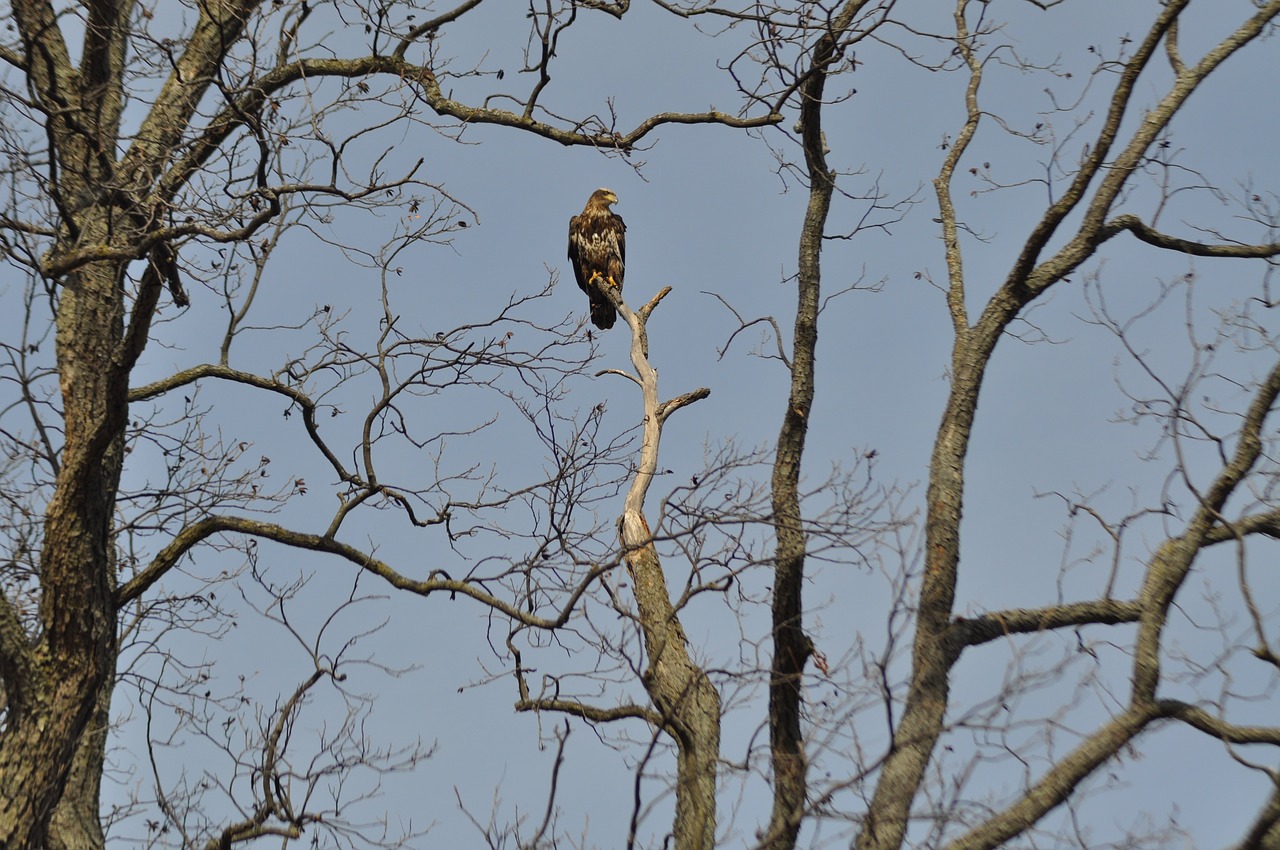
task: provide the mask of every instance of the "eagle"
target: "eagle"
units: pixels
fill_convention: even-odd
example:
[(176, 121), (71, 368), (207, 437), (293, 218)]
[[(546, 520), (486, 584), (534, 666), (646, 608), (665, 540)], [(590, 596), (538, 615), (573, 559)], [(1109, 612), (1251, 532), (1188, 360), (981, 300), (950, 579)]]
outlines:
[(588, 295), (592, 323), (602, 330), (613, 327), (616, 319), (616, 310), (602, 291), (603, 286), (612, 286), (622, 292), (625, 257), (625, 225), (621, 217), (611, 211), (610, 206), (618, 202), (617, 196), (611, 189), (601, 188), (592, 193), (582, 213), (571, 218), (569, 225), (568, 257), (573, 267), (578, 286)]

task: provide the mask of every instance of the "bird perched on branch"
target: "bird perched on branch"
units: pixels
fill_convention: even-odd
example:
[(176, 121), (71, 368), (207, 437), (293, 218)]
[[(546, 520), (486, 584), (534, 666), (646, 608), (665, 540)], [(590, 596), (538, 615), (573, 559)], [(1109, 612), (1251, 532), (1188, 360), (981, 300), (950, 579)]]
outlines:
[(568, 257), (572, 264), (578, 286), (588, 294), (592, 323), (602, 330), (613, 326), (616, 319), (616, 311), (600, 287), (611, 286), (622, 292), (625, 258), (625, 225), (621, 217), (611, 211), (610, 206), (618, 202), (616, 194), (610, 189), (600, 188), (591, 195), (582, 213), (570, 219)]

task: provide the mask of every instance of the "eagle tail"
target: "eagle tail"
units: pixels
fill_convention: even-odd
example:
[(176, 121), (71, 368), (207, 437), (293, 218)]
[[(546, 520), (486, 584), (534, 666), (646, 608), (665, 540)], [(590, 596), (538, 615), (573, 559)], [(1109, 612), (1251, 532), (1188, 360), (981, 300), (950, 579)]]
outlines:
[(602, 293), (590, 292), (590, 310), (592, 323), (601, 330), (607, 330), (615, 324), (616, 318), (616, 309)]

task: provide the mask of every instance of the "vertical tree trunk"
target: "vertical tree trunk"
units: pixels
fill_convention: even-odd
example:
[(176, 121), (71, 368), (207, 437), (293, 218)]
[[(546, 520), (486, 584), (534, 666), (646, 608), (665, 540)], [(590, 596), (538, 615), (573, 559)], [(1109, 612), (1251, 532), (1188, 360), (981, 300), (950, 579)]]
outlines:
[(658, 404), (657, 372), (648, 361), (647, 318), (669, 289), (668, 287), (637, 313), (628, 308), (615, 291), (610, 291), (610, 299), (632, 331), (631, 357), (643, 395), (644, 413), (641, 452), (635, 477), (627, 494), (618, 528), (628, 569), (632, 577), (648, 663), (642, 683), (664, 719), (665, 729), (677, 745), (676, 815), (673, 829), (675, 850), (712, 850), (715, 845), (716, 809), (716, 784), (720, 737), (721, 707), (720, 696), (704, 670), (693, 660), (678, 612), (671, 602), (662, 566), (643, 512), (645, 496), (656, 471), (661, 430), (668, 416), (681, 407), (710, 394), (704, 389)]
[[(114, 671), (116, 614), (112, 590), (111, 524), (113, 507), (121, 470), (123, 430), (127, 412), (127, 367), (117, 361), (123, 329), (123, 267), (117, 264), (93, 264), (68, 276), (61, 291), (57, 322), (57, 356), (64, 413), (65, 442), (54, 491), (45, 515), (45, 535), (40, 561), (39, 642), (18, 646), (6, 639), (5, 651), (18, 657), (7, 659), (8, 728), (0, 741), (0, 846), (10, 850), (43, 850), (50, 821), (72, 771), (76, 750)], [(96, 223), (105, 231), (107, 218), (103, 214)], [(85, 227), (85, 236), (103, 235)]]
[(110, 710), (115, 681), (114, 675), (107, 677), (100, 689), (96, 706), (80, 740), (63, 793), (51, 820), (46, 847), (50, 850), (102, 850), (105, 846), (105, 837), (100, 820), (101, 780), (105, 764), (106, 743), (110, 728)]
[(772, 620), (773, 650), (769, 691), (769, 723), (771, 762), (774, 786), (772, 811), (764, 845), (769, 850), (790, 850), (795, 847), (807, 801), (807, 763), (801, 719), (804, 668), (814, 648), (804, 629), (802, 596), (807, 543), (803, 527), (798, 484), (814, 391), (823, 236), (834, 189), (834, 176), (826, 163), (821, 117), (828, 68), (839, 56), (839, 40), (865, 4), (864, 0), (849, 0), (831, 21), (830, 28), (815, 44), (807, 76), (800, 89), (801, 106), (800, 129), (810, 193), (799, 242), (796, 317), (794, 327), (790, 390), (777, 447), (771, 485), (776, 541)]
[[(633, 579), (649, 663), (644, 675), (644, 685), (666, 722), (666, 727), (677, 745), (676, 811), (673, 830), (675, 850), (711, 850), (715, 847), (717, 763), (719, 754), (721, 704), (718, 693), (704, 671), (694, 663), (689, 652), (687, 639), (669, 597), (662, 568), (652, 543), (639, 544), (626, 558)], [(625, 531), (636, 526), (624, 519), (623, 543), (629, 546), (642, 539)], [(640, 516), (641, 532), (647, 538), (648, 527)]]
[[(39, 571), (38, 635), (29, 640), (11, 608), (0, 612), (0, 660), (8, 697), (7, 729), (0, 739), (0, 848), (22, 850), (72, 844), (83, 848), (102, 844), (96, 808), (102, 749), (116, 654), (116, 620), (112, 526), (123, 458), (129, 372), (138, 353), (124, 350), (125, 260), (90, 262), (68, 272), (46, 275), (48, 284), (56, 287), (56, 353), (63, 420), (63, 441), (52, 495), (46, 507)], [(78, 68), (74, 65), (53, 5), (45, 0), (15, 0), (10, 5), (23, 48), (30, 93), (44, 115), (50, 158), (50, 194), (58, 209), (58, 236), (49, 257), (85, 247), (128, 245), (140, 236), (137, 206), (117, 171), (120, 120), (124, 102), (124, 72), (133, 2), (84, 2), (84, 28)], [(73, 794), (59, 816), (58, 838), (49, 838), (50, 822), (72, 775)], [(139, 329), (146, 330), (151, 308), (138, 307)], [(96, 731), (81, 744), (90, 723)]]

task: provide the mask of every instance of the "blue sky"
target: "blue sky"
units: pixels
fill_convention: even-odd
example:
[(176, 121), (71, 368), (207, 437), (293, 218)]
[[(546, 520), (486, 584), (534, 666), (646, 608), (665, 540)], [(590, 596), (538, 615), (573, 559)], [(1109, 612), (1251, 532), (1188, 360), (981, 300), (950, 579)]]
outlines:
[[(389, 172), (422, 157), (425, 176), (471, 208), (449, 245), (420, 245), (403, 254), (389, 284), (402, 330), (422, 335), (477, 320), (559, 275), (552, 298), (532, 308), (543, 322), (586, 311), (564, 259), (567, 221), (599, 185), (614, 188), (629, 228), (626, 297), (636, 306), (667, 284), (675, 289), (650, 320), (652, 354), (666, 398), (705, 385), (712, 395), (669, 420), (651, 510), (725, 444), (768, 447), (781, 422), (787, 376), (755, 328), (719, 355), (737, 324), (712, 291), (748, 318), (771, 315), (789, 332), (804, 187), (778, 174), (771, 146), (794, 158), (790, 111), (783, 128), (750, 135), (723, 127), (666, 127), (629, 160), (488, 127), (469, 127), (460, 143), (419, 124), (391, 127), (367, 141), (369, 153), (390, 147)], [(1002, 341), (987, 381), (970, 458), (959, 615), (1098, 595), (1111, 567), (1104, 534), (1086, 521), (1070, 526), (1064, 499), (1086, 494), (1111, 518), (1171, 499), (1188, 503), (1152, 422), (1117, 422), (1152, 382), (1091, 317), (1099, 292), (1118, 316), (1136, 314), (1166, 281), (1175, 294), (1134, 328), (1138, 348), (1169, 380), (1180, 380), (1190, 360), (1186, 325), (1208, 340), (1218, 319), (1259, 291), (1265, 264), (1162, 257), (1122, 236), (1051, 295), (1031, 318), (1049, 342)], [(946, 278), (931, 182), (962, 118), (963, 77), (906, 61), (898, 47), (925, 63), (946, 58), (946, 45), (890, 26), (880, 42), (859, 46), (857, 72), (833, 82), (858, 92), (824, 114), (832, 164), (851, 173), (840, 186), (856, 197), (878, 185), (889, 204), (914, 199), (902, 220), (826, 247), (824, 291), (862, 285), (827, 304), (820, 329), (818, 388), (805, 467), (810, 482), (874, 449), (876, 482), (900, 490), (899, 515), (919, 522), (931, 443), (947, 390), (950, 327), (942, 294), (928, 283)], [(433, 831), (415, 846), (484, 846), (457, 799), (480, 821), (538, 823), (562, 717), (516, 715), (504, 625), (470, 601), (403, 597), (365, 577), (358, 591), (375, 597), (337, 618), (322, 652), (334, 653), (347, 637), (384, 623), (357, 647), (377, 664), (353, 668), (349, 689), (373, 697), (369, 737), (396, 746), (419, 739), (435, 753), (410, 774), (385, 777), (385, 794), (362, 810)], [(588, 12), (564, 37), (544, 103), (559, 114), (604, 113), (611, 98), (624, 129), (656, 111), (736, 110), (740, 102), (718, 65), (739, 46), (737, 31), (713, 38), (639, 0), (623, 21)], [(1092, 134), (1114, 77), (1104, 72), (1087, 85), (1098, 51), (1114, 58), (1124, 37), (1139, 38), (1158, 4), (1081, 1), (1043, 12), (1013, 1), (988, 4), (1020, 57), (1058, 70), (1054, 75), (992, 62), (982, 100), (990, 112), (1025, 133), (1046, 124), (1069, 166)], [(1265, 782), (1201, 736), (1172, 728), (1144, 738), (1132, 756), (1095, 779), (1080, 812), (1098, 847), (1171, 814), (1197, 847), (1236, 841), (1265, 794)], [(816, 644), (840, 668), (813, 681), (814, 713), (831, 724), (815, 736), (815, 789), (852, 772), (851, 740), (877, 754), (885, 729), (875, 706), (860, 708), (861, 653), (882, 651), (898, 553), (884, 547), (815, 566), (807, 591)], [(1059, 708), (1058, 742), (1033, 751), (1058, 755), (1113, 710), (1127, 683), (1127, 630), (1086, 634), (1099, 660), (1080, 659), (1073, 633), (978, 649), (955, 669), (956, 720), (978, 725), (1006, 722), (985, 706), (1009, 670), (1029, 671), (1068, 659), (1073, 676), (1034, 687), (1012, 709), (1011, 740), (1035, 740)], [(1239, 194), (1241, 184), (1276, 187), (1280, 105), (1259, 93), (1275, 75), (1276, 43), (1270, 38), (1231, 60), (1174, 124), (1175, 179)], [(376, 216), (340, 211), (331, 223), (291, 233), (268, 269), (256, 314), (262, 326), (304, 321), (319, 304), (348, 312), (349, 340), (366, 345), (378, 329), (379, 277), (315, 235), (374, 250), (413, 218), (405, 204)], [(1047, 198), (1050, 146), (1012, 138), (988, 119), (954, 182), (958, 206), (977, 237), (964, 240), (972, 310), (995, 288)], [(1274, 677), (1227, 653), (1246, 634), (1228, 552), (1208, 557), (1180, 599), (1174, 646), (1193, 659), (1169, 695), (1214, 697), (1227, 679), (1267, 698), (1232, 708), (1260, 723), (1274, 716)], [(637, 723), (598, 733), (575, 719), (561, 779), (559, 828), (584, 846), (621, 846), (650, 732)], [(212, 386), (199, 399), (212, 407), (205, 430), (254, 443), (248, 457), (269, 456), (273, 483), (301, 477), (312, 483), (279, 519), (320, 531), (334, 508), (334, 482), (277, 401)], [(216, 685), (234, 692), (240, 679), (265, 712), (307, 671), (303, 648), (250, 609), (270, 600), (248, 581), (243, 599), (228, 588), (217, 592), (238, 614), (220, 640), (173, 636), (175, 654), (212, 661)], [(479, 437), (450, 440), (445, 468), (479, 463), (512, 482), (547, 465), (545, 450), (502, 396), (479, 390), (443, 393), (412, 408), (424, 428), (461, 429), (498, 417)], [(763, 707), (759, 685), (737, 698), (726, 721), (723, 758), (753, 770), (726, 769), (721, 814), (725, 846), (745, 846), (766, 816), (767, 792), (760, 774)], [(462, 575), (486, 557), (520, 546), (488, 535), (450, 548), (435, 530), (414, 531), (392, 514), (370, 514), (346, 536), (414, 577), (438, 568)], [(529, 85), (516, 71), (527, 31), (524, 5), (493, 0), (444, 30), (439, 42), (458, 66), (503, 71), (509, 91)], [(688, 607), (684, 625), (705, 660), (717, 666), (766, 664), (767, 607), (708, 596)], [(135, 383), (214, 358), (225, 321), (215, 292), (196, 286), (191, 309), (160, 327)], [(353, 585), (347, 564), (266, 545), (260, 563), (272, 580), (311, 579), (289, 611), (301, 635), (312, 637)], [(1160, 220), (1167, 232), (1194, 237), (1191, 223), (1260, 242), (1269, 235), (1203, 189), (1177, 195)], [(630, 382), (607, 376), (574, 381), (561, 409), (579, 419), (603, 402), (606, 432), (634, 426), (640, 401)], [(120, 694), (119, 783), (106, 785), (106, 803), (150, 784), (137, 705)], [(305, 351), (309, 333), (275, 330), (246, 335), (231, 364), (267, 372)], [(658, 846), (669, 825), (668, 755), (645, 767), (641, 846)], [(1250, 2), (1193, 3), (1182, 49), (1192, 56), (1253, 8)], [(1178, 518), (1136, 521), (1119, 560), (1118, 594), (1135, 591), (1143, 560)], [(215, 739), (158, 750), (164, 777), (229, 770)], [(962, 794), (968, 799), (1012, 794), (1027, 777), (1009, 761), (979, 763)], [(356, 380), (335, 399), (346, 412), (325, 426), (350, 441), (374, 389)], [(945, 769), (999, 751), (993, 732), (957, 731)], [(596, 664), (579, 639), (525, 658), (546, 671)], [(951, 12), (934, 3), (899, 3), (895, 15), (919, 29), (946, 33)], [(431, 458), (400, 445), (381, 460), (398, 479), (430, 480)], [(308, 709), (294, 739), (299, 750), (343, 713), (331, 694)], [(1243, 382), (1271, 368), (1267, 352), (1221, 352), (1221, 372)], [(179, 593), (238, 560), (205, 553), (165, 587)], [(626, 368), (622, 325), (600, 337), (599, 368)], [(829, 230), (848, 231), (863, 217), (865, 201), (837, 202)], [(1207, 380), (1203, 392), (1234, 411), (1246, 403), (1228, 380)], [(1254, 590), (1275, 627), (1277, 576), (1258, 573)], [(845, 825), (832, 821), (805, 835), (813, 846), (843, 846)], [(456, 98), (474, 101), (500, 84), (490, 75), (456, 83)], [(1139, 83), (1138, 106), (1151, 103), (1169, 82), (1159, 65)], [(360, 49), (360, 32), (336, 27), (322, 42), (339, 54)], [(1213, 453), (1192, 445), (1187, 466), (1201, 484), (1213, 470)], [(130, 480), (156, 476), (164, 459), (139, 448)], [(1147, 216), (1155, 196), (1151, 185), (1136, 188), (1125, 209)], [(601, 705), (639, 694), (634, 684), (602, 686)], [(1055, 813), (1034, 846), (1052, 846), (1067, 820)], [(678, 589), (689, 567), (670, 559), (670, 582)], [(339, 116), (333, 127), (356, 127), (370, 112)], [(607, 530), (621, 499), (596, 509)], [(908, 564), (917, 556), (910, 525), (903, 529)], [(1052, 104), (1079, 99), (1070, 114), (1048, 114)], [(746, 587), (759, 593), (768, 576), (752, 575)], [(984, 176), (1011, 187), (985, 193)], [(1256, 572), (1273, 552), (1256, 546)]]

